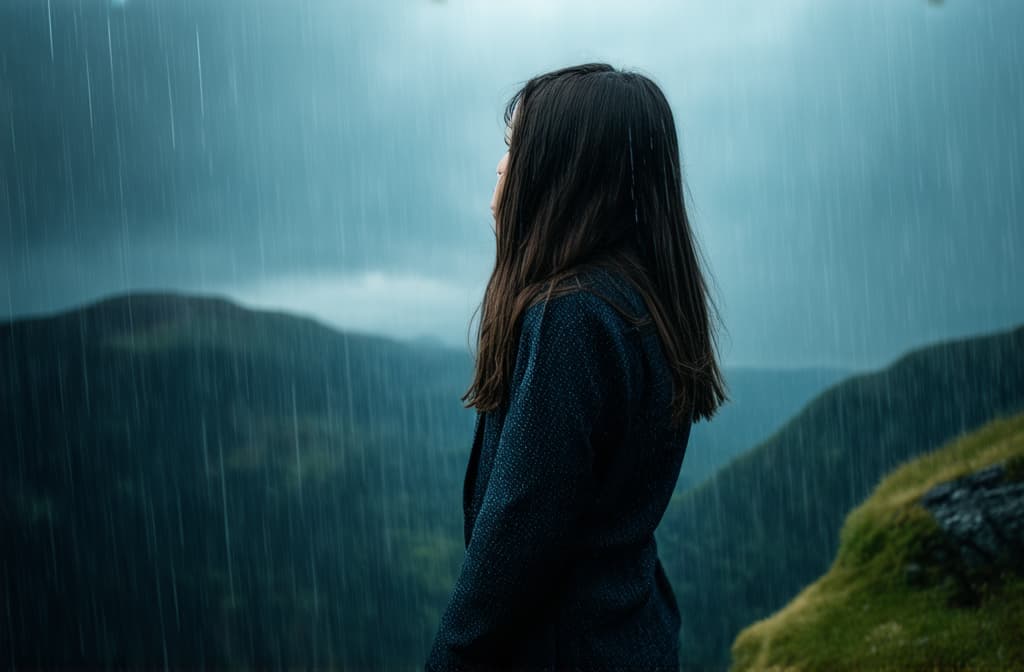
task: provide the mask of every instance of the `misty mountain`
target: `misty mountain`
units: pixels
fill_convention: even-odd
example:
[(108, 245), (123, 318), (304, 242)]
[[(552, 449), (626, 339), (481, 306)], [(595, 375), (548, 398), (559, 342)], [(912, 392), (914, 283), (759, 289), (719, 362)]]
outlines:
[[(337, 331), (309, 318), (246, 309), (224, 298), (152, 293), (115, 296), (68, 312), (0, 324), (4, 376), (0, 388), (0, 524), (5, 541), (2, 578), (8, 600), (0, 629), (20, 665), (123, 663), (150, 664), (249, 663), (376, 666), (407, 663), (426, 649), (463, 553), (461, 490), (475, 412), (462, 408), (459, 398), (469, 384), (472, 361), (465, 352)], [(829, 373), (740, 371), (731, 384), (738, 405), (692, 438), (683, 474), (711, 470), (827, 382)]]
[(276, 313), (249, 311), (223, 299), (150, 294), (117, 297), (62, 314), (0, 325), (4, 375), (0, 396), (0, 445), (5, 466), (0, 487), (0, 527), (5, 538), (2, 576), (9, 609), (2, 629), (11, 636), (12, 659), (26, 665), (251, 663), (377, 666), (417, 648), (433, 623), (412, 613), (395, 628), (395, 615), (421, 584), (408, 568), (409, 544), (455, 514), (446, 495), (461, 486), (462, 452), (438, 447), (464, 445), (473, 422), (453, 393), (463, 383), (467, 356), (453, 351), (415, 349), (386, 339), (339, 333), (312, 320)]
[(711, 421), (696, 423), (692, 428), (677, 490), (684, 490), (699, 484), (717, 469), (757, 444), (779, 428), (809, 401), (825, 389), (855, 372), (847, 369), (829, 368), (778, 369), (746, 367), (726, 367), (725, 376), (732, 399), (720, 408)]

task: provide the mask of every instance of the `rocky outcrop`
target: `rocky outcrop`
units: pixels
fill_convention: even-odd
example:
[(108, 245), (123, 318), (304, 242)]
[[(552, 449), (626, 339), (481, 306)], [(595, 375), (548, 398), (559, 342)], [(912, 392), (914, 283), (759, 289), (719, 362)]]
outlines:
[(905, 567), (905, 578), (913, 585), (929, 585), (938, 579), (949, 585), (951, 606), (973, 606), (983, 599), (987, 589), (1008, 571), (1024, 575), (1024, 481), (1020, 480), (1018, 464), (993, 464), (963, 477), (936, 485), (921, 497), (920, 504), (930, 512), (940, 531), (920, 549), (920, 553)]

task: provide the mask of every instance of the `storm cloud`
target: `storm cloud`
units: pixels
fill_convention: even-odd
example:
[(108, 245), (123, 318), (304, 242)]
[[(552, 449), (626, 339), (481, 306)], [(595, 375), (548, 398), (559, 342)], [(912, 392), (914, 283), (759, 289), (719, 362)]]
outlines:
[(495, 254), (488, 206), (503, 145), (502, 104), (531, 75), (576, 62), (603, 61), (644, 72), (661, 84), (675, 111), (690, 209), (726, 325), (722, 352), (726, 364), (878, 366), (926, 342), (1010, 326), (1024, 319), (1021, 201), (1024, 191), (1024, 69), (1020, 42), (1024, 6), (1015, 2), (894, 2), (548, 3), (260, 1), (10, 0), (0, 7), (0, 292), (7, 318), (50, 312), (117, 292), (155, 288), (228, 295), (246, 304), (311, 314), (337, 326), (401, 337), (428, 335), (460, 348)]

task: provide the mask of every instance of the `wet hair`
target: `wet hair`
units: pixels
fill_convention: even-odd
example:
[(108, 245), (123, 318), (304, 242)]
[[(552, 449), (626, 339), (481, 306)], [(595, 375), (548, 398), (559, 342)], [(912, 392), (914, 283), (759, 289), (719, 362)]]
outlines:
[(496, 261), (482, 301), (473, 382), (461, 399), (485, 412), (504, 404), (517, 353), (518, 331), (524, 311), (538, 301), (581, 289), (580, 274), (594, 266), (612, 270), (638, 289), (657, 328), (666, 357), (673, 370), (672, 422), (708, 420), (729, 397), (716, 358), (716, 339), (710, 316), (718, 313), (707, 287), (685, 206), (676, 128), (671, 108), (660, 87), (643, 73), (616, 69), (605, 63), (589, 63), (555, 70), (529, 79), (507, 102), (503, 116), (509, 133), (509, 155), (503, 186), (495, 207)]

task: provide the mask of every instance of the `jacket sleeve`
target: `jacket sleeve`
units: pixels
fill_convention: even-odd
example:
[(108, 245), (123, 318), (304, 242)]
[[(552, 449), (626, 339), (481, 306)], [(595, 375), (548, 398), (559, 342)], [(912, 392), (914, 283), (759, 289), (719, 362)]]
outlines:
[(584, 291), (553, 298), (530, 307), (524, 315), (505, 419), (495, 453), (493, 465), (460, 572), (426, 663), (427, 672), (487, 669), (512, 658), (513, 649), (522, 648), (524, 626), (545, 616), (546, 599), (554, 595), (564, 574), (577, 525), (591, 492), (594, 457), (591, 434), (602, 413), (625, 400), (625, 353), (621, 331), (615, 328), (614, 316), (601, 312), (597, 298)]

